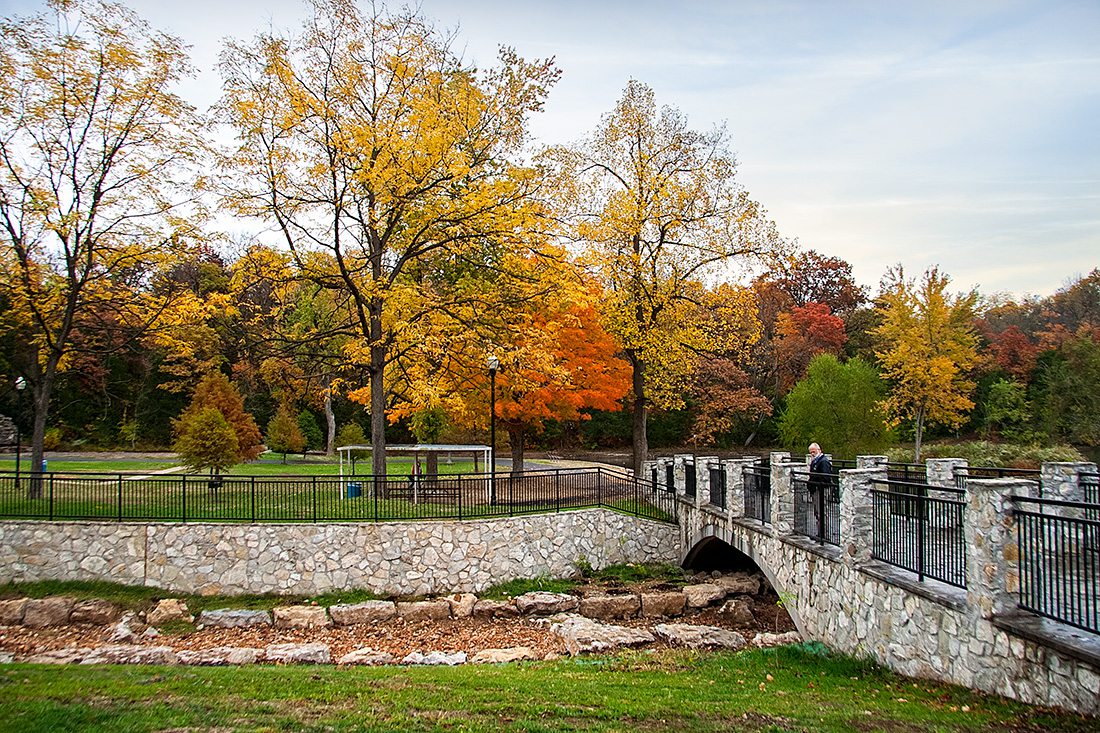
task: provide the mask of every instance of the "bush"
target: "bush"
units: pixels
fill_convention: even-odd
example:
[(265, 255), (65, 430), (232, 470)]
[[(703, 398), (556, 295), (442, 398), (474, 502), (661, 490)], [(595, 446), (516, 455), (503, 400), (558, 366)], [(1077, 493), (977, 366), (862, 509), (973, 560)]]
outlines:
[[(928, 444), (922, 446), (922, 454), (924, 458), (957, 458), (964, 459), (972, 466), (982, 466), (1012, 468), (1038, 468), (1043, 462), (1077, 462), (1086, 460), (1081, 453), (1071, 446), (1048, 446), (1022, 445), (1010, 443), (995, 443), (987, 441), (972, 441), (973, 442)], [(910, 462), (912, 457), (912, 448), (899, 446), (886, 451), (892, 462)]]

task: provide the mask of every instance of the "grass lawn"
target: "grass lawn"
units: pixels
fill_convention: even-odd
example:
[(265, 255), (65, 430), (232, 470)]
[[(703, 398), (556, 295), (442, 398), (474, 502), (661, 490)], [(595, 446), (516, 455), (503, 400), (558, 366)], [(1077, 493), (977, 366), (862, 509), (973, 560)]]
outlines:
[(955, 687), (904, 679), (871, 664), (828, 654), (823, 647), (811, 645), (736, 653), (655, 652), (495, 666), (338, 668), (328, 666), (215, 668), (112, 666), (44, 666), (17, 664), (0, 668), (0, 732), (213, 730), (286, 731), (792, 731), (990, 731), (1098, 731), (1100, 721), (1034, 708)]

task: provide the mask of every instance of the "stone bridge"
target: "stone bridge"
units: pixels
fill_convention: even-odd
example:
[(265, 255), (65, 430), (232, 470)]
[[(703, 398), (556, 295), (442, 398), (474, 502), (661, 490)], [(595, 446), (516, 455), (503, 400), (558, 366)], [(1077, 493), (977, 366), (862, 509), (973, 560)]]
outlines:
[[(856, 469), (840, 471), (839, 545), (824, 544), (795, 532), (795, 504), (792, 473), (806, 466), (790, 462), (788, 453), (771, 454), (770, 523), (747, 516), (744, 468), (756, 465), (756, 459), (724, 460), (679, 456), (650, 464), (651, 476), (673, 477), (679, 503), (682, 561), (686, 567), (703, 568), (750, 561), (765, 574), (803, 636), (845, 653), (874, 660), (903, 674), (947, 681), (1036, 704), (1056, 706), (1094, 715), (1100, 713), (1100, 635), (1018, 611), (1020, 560), (1010, 496), (1035, 496), (1036, 482), (1016, 479), (968, 480), (962, 534), (965, 541), (964, 588), (925, 578), (873, 559), (873, 485), (887, 478), (886, 457), (860, 457)], [(1095, 464), (1046, 464), (1043, 485), (1055, 486), (1059, 497), (1074, 498), (1079, 475), (1096, 472)], [(955, 488), (955, 469), (966, 466), (964, 460), (928, 460), (928, 484)], [(725, 483), (724, 490), (712, 491), (711, 478)], [(1095, 595), (1098, 577), (1093, 577), (1090, 586)], [(1091, 572), (1100, 574), (1094, 558)]]

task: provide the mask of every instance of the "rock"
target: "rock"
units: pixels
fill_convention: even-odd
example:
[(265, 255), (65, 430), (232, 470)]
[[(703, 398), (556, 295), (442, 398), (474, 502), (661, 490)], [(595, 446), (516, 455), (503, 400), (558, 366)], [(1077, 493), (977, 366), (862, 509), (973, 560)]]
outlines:
[(759, 633), (754, 636), (752, 643), (754, 646), (765, 647), (770, 647), (798, 643), (802, 641), (801, 634), (796, 631), (792, 631), (781, 634), (763, 633)]
[(579, 613), (586, 617), (604, 620), (636, 617), (640, 611), (641, 605), (640, 598), (636, 595), (595, 595), (582, 598), (579, 605)]
[(265, 661), (287, 664), (331, 664), (331, 652), (328, 644), (316, 643), (307, 643), (301, 644), (291, 643), (269, 644), (264, 651), (264, 657)]
[(25, 659), (26, 663), (45, 664), (73, 664), (78, 663), (94, 651), (90, 648), (84, 647), (70, 647), (66, 648), (39, 653)]
[(160, 637), (161, 633), (157, 629), (153, 627), (147, 627), (143, 633), (141, 634), (142, 638), (148, 639), (152, 639)]
[(552, 626), (552, 630), (564, 643), (569, 653), (575, 655), (587, 652), (600, 652), (612, 650), (625, 646), (630, 647), (653, 642), (656, 638), (646, 630), (599, 623), (595, 620), (579, 616), (572, 616)]
[(135, 619), (134, 613), (127, 613), (112, 629), (110, 637), (110, 641), (120, 644), (131, 644), (137, 641), (137, 635), (130, 625)]
[(474, 611), (475, 606), (478, 601), (476, 595), (468, 593), (456, 593), (446, 597), (451, 607), (451, 615), (455, 618), (467, 618), (472, 616)]
[(704, 608), (712, 603), (723, 599), (726, 595), (726, 591), (718, 585), (707, 583), (685, 586), (683, 590), (686, 602), (686, 606), (690, 608)]
[(480, 599), (475, 604), (473, 611), (473, 616), (483, 618), (506, 617), (510, 617), (518, 615), (519, 611), (513, 601), (500, 601), (496, 600)]
[(24, 612), (28, 599), (0, 600), (0, 625), (5, 626), (18, 625), (23, 624)]
[(681, 592), (657, 592), (640, 594), (641, 604), (641, 616), (646, 617), (668, 617), (682, 615), (686, 605), (686, 596)]
[(190, 624), (194, 619), (185, 602), (179, 599), (163, 599), (147, 614), (146, 621), (149, 625), (156, 626), (169, 622), (180, 621)]
[(728, 595), (736, 594), (757, 595), (761, 592), (760, 577), (743, 573), (736, 573), (722, 576), (713, 580), (713, 583), (724, 589)]
[(408, 621), (441, 620), (450, 618), (451, 606), (447, 600), (428, 600), (430, 601), (406, 602), (400, 602), (396, 603), (397, 616)]
[(522, 614), (547, 615), (566, 612), (576, 611), (580, 605), (577, 597), (569, 594), (544, 592), (537, 591), (527, 593), (519, 596), (514, 599), (518, 611)]
[(539, 659), (534, 651), (527, 646), (516, 647), (501, 649), (488, 649), (477, 652), (470, 660), (472, 663), (479, 664), (512, 663), (510, 662)]
[(77, 624), (107, 625), (118, 620), (122, 611), (114, 604), (104, 600), (94, 599), (75, 602), (70, 615), (70, 623)]
[(0, 652), (0, 664), (8, 664), (14, 662), (14, 654), (7, 652)]
[(334, 624), (343, 626), (384, 621), (394, 618), (396, 614), (396, 607), (393, 601), (372, 600), (354, 604), (346, 604), (331, 606), (328, 610)]
[(719, 611), (719, 614), (728, 618), (730, 622), (739, 625), (750, 625), (755, 623), (755, 617), (752, 611), (751, 604), (746, 601), (738, 599), (734, 599), (726, 602)]
[(187, 650), (177, 652), (180, 663), (184, 665), (199, 666), (247, 665), (255, 663), (260, 660), (264, 650), (251, 647), (215, 647), (209, 649), (193, 651)]
[(101, 647), (93, 650), (79, 662), (83, 665), (96, 664), (145, 664), (174, 665), (179, 663), (178, 656), (171, 647), (163, 646), (147, 646), (124, 644)]
[(684, 624), (659, 624), (654, 629), (656, 634), (673, 646), (681, 646), (695, 649), (713, 647), (732, 649), (739, 649), (745, 646), (746, 642), (745, 638), (739, 633), (711, 626)]
[(464, 652), (446, 653), (447, 652), (436, 651), (426, 655), (419, 652), (412, 652), (402, 659), (402, 663), (416, 665), (432, 665), (455, 666), (467, 663), (467, 654)]
[(217, 609), (219, 610), (203, 611), (199, 614), (198, 623), (207, 627), (224, 628), (244, 628), (260, 626), (272, 626), (271, 615), (266, 611), (248, 610)]
[(275, 628), (298, 628), (302, 629), (317, 628), (326, 628), (332, 625), (325, 608), (320, 606), (282, 606), (273, 609), (274, 624)]
[(42, 628), (50, 626), (64, 625), (68, 623), (72, 609), (75, 603), (75, 598), (62, 596), (39, 599), (28, 599), (24, 608), (23, 619), (24, 626), (35, 628)]
[(394, 663), (395, 657), (391, 654), (387, 652), (377, 651), (369, 647), (355, 650), (344, 655), (336, 662), (341, 665), (385, 665)]

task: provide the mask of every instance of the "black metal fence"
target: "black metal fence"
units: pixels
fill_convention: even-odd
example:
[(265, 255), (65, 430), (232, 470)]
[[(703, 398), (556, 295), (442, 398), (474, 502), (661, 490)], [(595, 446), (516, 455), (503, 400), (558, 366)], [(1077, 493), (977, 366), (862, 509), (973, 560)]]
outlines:
[(792, 473), (792, 488), (794, 496), (794, 532), (824, 544), (839, 545), (840, 539), (840, 491), (838, 474), (815, 474), (812, 484), (809, 473)]
[(724, 467), (719, 463), (711, 463), (708, 468), (709, 472), (709, 502), (713, 505), (725, 509), (727, 488), (726, 473)]
[(896, 463), (892, 462), (886, 464), (887, 472), (887, 480), (897, 482), (914, 482), (925, 483), (927, 480), (927, 470), (925, 464)]
[(959, 587), (966, 587), (966, 550), (963, 525), (966, 503), (960, 490), (935, 487), (938, 496), (927, 496), (929, 486), (891, 481), (875, 481), (880, 488), (872, 489), (873, 517), (872, 540), (872, 556), (876, 559), (916, 573), (921, 581), (928, 577)]
[(1020, 589), (1019, 608), (1096, 633), (1100, 633), (1100, 521), (1096, 517), (1100, 504), (1093, 502), (1075, 502), (1047, 499), (1013, 497), (1017, 524), (1020, 571)]
[(771, 470), (767, 464), (744, 467), (743, 470), (745, 513), (746, 517), (756, 520), (763, 524), (771, 524)]
[(684, 465), (685, 477), (685, 495), (689, 497), (695, 497), (697, 493), (697, 479), (694, 461), (685, 461)]
[(999, 467), (967, 466), (958, 466), (954, 471), (954, 477), (957, 488), (965, 490), (968, 479), (987, 479), (1020, 478), (1036, 481), (1040, 481), (1040, 471), (1036, 469), (1019, 469)]
[(264, 476), (222, 476), (218, 480), (186, 475), (142, 476), (119, 474), (49, 473), (36, 475), (38, 491), (30, 492), (29, 478), (0, 475), (0, 518), (52, 520), (278, 522), (372, 521), (481, 518), (602, 506), (644, 517), (673, 522), (677, 519), (675, 495), (655, 489), (649, 482), (603, 468), (579, 468), (492, 475), (474, 474), (406, 477)]

